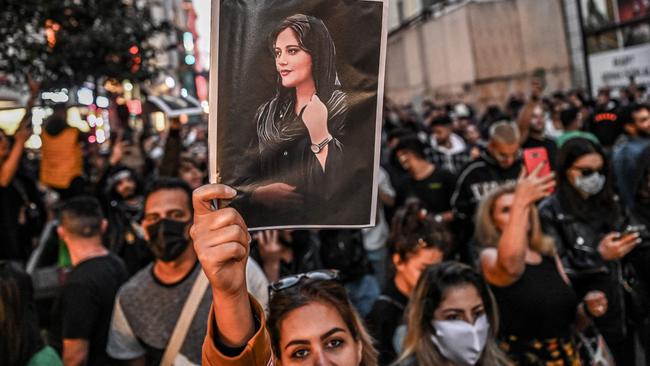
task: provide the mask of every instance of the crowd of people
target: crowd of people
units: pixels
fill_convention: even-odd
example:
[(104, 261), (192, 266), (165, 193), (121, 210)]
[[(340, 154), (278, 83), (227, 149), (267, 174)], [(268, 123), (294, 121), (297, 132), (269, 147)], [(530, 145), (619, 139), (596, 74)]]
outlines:
[[(582, 91), (513, 95), (505, 106), (489, 105), (482, 114), (468, 104), (426, 102), (420, 106), (385, 104), (376, 226), (360, 230), (267, 230), (250, 233), (244, 220), (234, 208), (213, 209), (213, 200), (231, 200), (238, 192), (224, 185), (206, 184), (207, 138), (205, 122), (185, 123), (173, 118), (162, 136), (129, 125), (127, 108), (118, 106), (109, 150), (85, 142), (88, 137), (66, 123), (66, 107), (58, 105), (44, 123), (39, 165), (23, 155), (23, 144), (30, 135), (28, 113), (12, 137), (0, 132), (0, 328), (0, 365), (172, 365), (398, 365), (650, 365), (650, 112), (647, 89), (632, 84), (615, 98), (604, 88), (593, 101)], [(24, 268), (48, 222), (54, 220), (59, 290), (47, 310), (35, 302), (33, 285)], [(528, 149), (542, 149), (547, 157), (533, 167), (524, 160)], [(39, 87), (31, 85), (33, 105)]]

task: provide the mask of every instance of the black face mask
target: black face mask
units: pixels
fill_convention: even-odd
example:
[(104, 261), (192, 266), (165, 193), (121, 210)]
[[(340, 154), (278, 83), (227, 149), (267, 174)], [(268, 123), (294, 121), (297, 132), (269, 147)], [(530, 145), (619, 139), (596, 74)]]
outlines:
[(149, 247), (156, 258), (165, 262), (172, 261), (180, 256), (189, 244), (189, 240), (186, 236), (186, 229), (189, 221), (185, 222), (167, 219), (162, 219), (156, 223), (147, 227), (146, 229), (150, 239), (148, 243)]

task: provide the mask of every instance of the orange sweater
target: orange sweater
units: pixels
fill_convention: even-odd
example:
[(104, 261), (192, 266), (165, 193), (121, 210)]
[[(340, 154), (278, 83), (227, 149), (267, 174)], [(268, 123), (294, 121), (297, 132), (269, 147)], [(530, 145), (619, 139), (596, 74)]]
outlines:
[(75, 128), (65, 128), (62, 132), (55, 136), (48, 134), (44, 129), (41, 135), (42, 140), (40, 174), (40, 181), (45, 185), (53, 188), (64, 189), (68, 188), (71, 182), (74, 178), (82, 175), (82, 155), (81, 148), (78, 142), (79, 131)]
[(228, 357), (222, 354), (215, 344), (216, 324), (212, 307), (209, 314), (207, 332), (202, 351), (202, 364), (209, 366), (274, 366), (272, 354), (270, 337), (266, 329), (264, 312), (260, 304), (250, 295), (251, 305), (256, 318), (260, 320), (260, 327), (249, 341), (241, 354), (235, 357)]

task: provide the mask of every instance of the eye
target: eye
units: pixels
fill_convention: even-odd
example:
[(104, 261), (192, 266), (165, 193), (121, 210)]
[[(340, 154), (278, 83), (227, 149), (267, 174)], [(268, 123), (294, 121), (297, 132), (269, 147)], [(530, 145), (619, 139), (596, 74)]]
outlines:
[(295, 350), (291, 355), (291, 358), (298, 359), (304, 359), (309, 356), (309, 351), (306, 349), (297, 349), (299, 350)]
[(281, 53), (281, 52), (277, 50), (273, 53), (275, 53), (275, 56), (276, 58), (280, 57)]
[(333, 348), (331, 349), (338, 348), (345, 342), (341, 339), (331, 339), (327, 344), (327, 348)]
[(288, 50), (288, 54), (290, 55), (294, 55), (298, 53), (301, 50), (297, 48), (292, 48)]
[(450, 314), (445, 317), (445, 320), (462, 320), (461, 316), (458, 314)]

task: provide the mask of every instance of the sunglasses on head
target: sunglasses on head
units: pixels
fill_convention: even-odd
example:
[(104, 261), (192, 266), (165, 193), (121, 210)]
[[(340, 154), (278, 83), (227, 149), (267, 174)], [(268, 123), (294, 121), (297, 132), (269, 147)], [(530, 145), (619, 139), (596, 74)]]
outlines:
[(281, 279), (269, 285), (269, 292), (272, 296), (275, 293), (282, 291), (295, 286), (299, 283), (304, 279), (319, 281), (337, 281), (340, 279), (339, 270), (316, 270), (308, 272), (289, 276), (288, 276)]

